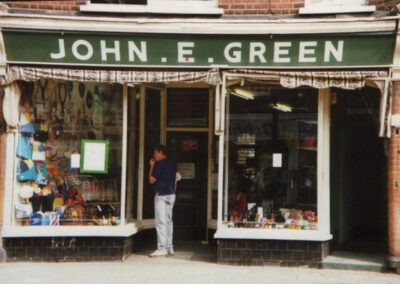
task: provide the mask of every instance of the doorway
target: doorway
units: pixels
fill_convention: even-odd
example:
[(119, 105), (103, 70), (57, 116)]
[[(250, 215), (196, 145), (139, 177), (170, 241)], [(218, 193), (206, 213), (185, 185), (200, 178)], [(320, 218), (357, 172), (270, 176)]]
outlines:
[(388, 248), (387, 166), (387, 157), (385, 153), (385, 139), (378, 137), (379, 121), (379, 109), (380, 97), (379, 90), (368, 87), (354, 91), (336, 90), (337, 96), (337, 103), (332, 105), (332, 184), (332, 230), (334, 237), (333, 248), (338, 250), (365, 253), (376, 253), (387, 254)]
[(167, 149), (169, 149), (169, 157), (177, 166), (178, 172), (182, 175), (182, 179), (178, 184), (173, 218), (174, 226), (174, 236), (176, 240), (204, 240), (207, 222), (206, 218), (207, 198), (207, 161), (207, 133), (191, 132), (177, 132), (169, 131), (167, 134)]
[(142, 186), (142, 221), (149, 221), (154, 218), (154, 194), (148, 182), (148, 161), (152, 155), (153, 148), (160, 144), (166, 145), (168, 158), (173, 161), (182, 177), (182, 181), (178, 181), (176, 199), (173, 215), (174, 225), (174, 240), (183, 241), (198, 241), (207, 239), (208, 219), (210, 206), (208, 202), (211, 193), (210, 182), (211, 170), (209, 166), (211, 157), (213, 126), (212, 121), (212, 99), (213, 93), (209, 87), (192, 87), (142, 86), (140, 94), (141, 98), (142, 132), (141, 150), (139, 152), (142, 157), (139, 162), (142, 166), (142, 173), (138, 180), (140, 189)]

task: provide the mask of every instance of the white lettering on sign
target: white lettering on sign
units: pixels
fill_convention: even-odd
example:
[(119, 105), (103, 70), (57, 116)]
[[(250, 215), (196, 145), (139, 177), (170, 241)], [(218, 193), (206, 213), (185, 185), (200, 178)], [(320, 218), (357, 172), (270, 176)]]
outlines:
[[(79, 60), (84, 61), (89, 60), (93, 55), (93, 48), (91, 44), (88, 41), (84, 40), (76, 40), (72, 45), (72, 52), (73, 56)], [(87, 51), (86, 54), (82, 54), (78, 52), (79, 47), (80, 47), (82, 46), (86, 47)]]
[(250, 52), (249, 59), (250, 63), (254, 63), (255, 62), (255, 58), (258, 57), (258, 60), (262, 63), (266, 63), (267, 61), (264, 56), (266, 49), (265, 45), (261, 42), (250, 42)]
[(317, 46), (317, 42), (315, 41), (310, 41), (308, 42), (300, 42), (299, 47), (299, 62), (302, 63), (307, 63), (316, 62), (316, 57), (305, 57), (308, 55), (315, 55), (315, 47)]
[(325, 43), (324, 62), (330, 62), (330, 55), (332, 54), (335, 58), (337, 62), (342, 62), (343, 58), (343, 50), (344, 42), (343, 40), (339, 40), (336, 49), (335, 47), (332, 42), (333, 41), (326, 41)]
[(115, 58), (115, 61), (120, 61), (120, 45), (119, 41), (114, 41), (114, 47), (108, 47), (106, 46), (106, 42), (105, 40), (101, 40), (100, 42), (101, 56), (101, 60), (103, 61), (107, 61), (107, 54), (109, 53), (114, 54)]
[[(274, 62), (277, 63), (290, 63), (291, 60), (290, 57), (281, 57), (284, 55), (289, 55), (289, 49), (292, 45), (292, 43), (290, 42), (275, 42), (274, 49)], [(285, 48), (287, 49), (282, 49)]]
[(178, 42), (178, 62), (181, 63), (194, 63), (195, 60), (194, 57), (188, 57), (193, 54), (193, 50), (191, 49), (186, 49), (189, 48), (194, 48), (195, 44), (194, 42)]
[[(177, 62), (171, 62), (172, 64), (181, 63), (193, 63), (196, 61), (205, 61), (218, 64), (222, 63), (257, 64), (267, 63), (267, 58), (272, 58), (272, 64), (282, 64), (295, 63), (295, 54), (293, 54), (297, 48), (293, 46), (293, 42), (289, 41), (282, 41), (267, 43), (256, 41), (243, 43), (239, 41), (231, 42), (227, 43), (223, 49), (223, 58), (217, 55), (218, 51), (210, 54), (203, 54), (204, 58), (197, 60), (194, 56), (196, 42), (177, 42)], [(122, 57), (125, 62), (138, 62), (145, 63), (154, 58), (148, 54), (148, 41), (143, 41), (137, 42), (130, 40), (122, 43), (126, 45), (125, 54), (120, 53), (121, 41), (117, 40), (112, 41), (100, 40), (96, 43), (91, 43), (86, 40), (80, 39), (73, 41), (71, 47), (67, 46), (68, 42), (61, 38), (57, 42), (57, 50), (49, 54), (50, 58), (57, 60), (74, 57), (72, 58), (82, 61), (87, 61), (93, 58), (94, 52), (98, 52), (96, 58), (101, 58), (102, 62), (115, 61), (120, 62)], [(298, 63), (318, 63), (342, 62), (344, 51), (344, 40), (327, 40), (323, 41), (300, 41), (298, 44)], [(160, 57), (163, 63), (167, 62), (167, 57), (162, 57), (166, 54), (155, 54)], [(248, 57), (243, 56), (244, 51), (248, 51)], [(162, 53), (163, 49), (159, 49), (160, 53)], [(223, 62), (214, 62), (218, 60)]]
[[(238, 42), (234, 42), (227, 44), (224, 50), (224, 55), (226, 60), (232, 63), (240, 63), (241, 61), (241, 59), (242, 53), (240, 49), (242, 48), (242, 43)], [(239, 50), (235, 50), (231, 52), (231, 50), (234, 48), (239, 48)]]
[(59, 48), (59, 52), (57, 53), (50, 53), (50, 57), (53, 59), (61, 59), (65, 57), (66, 56), (65, 47), (64, 39), (58, 39)]
[(130, 62), (134, 62), (135, 60), (135, 55), (143, 62), (147, 62), (147, 44), (145, 41), (141, 41), (140, 44), (140, 50), (133, 41), (129, 41), (128, 44), (128, 48), (129, 60)]

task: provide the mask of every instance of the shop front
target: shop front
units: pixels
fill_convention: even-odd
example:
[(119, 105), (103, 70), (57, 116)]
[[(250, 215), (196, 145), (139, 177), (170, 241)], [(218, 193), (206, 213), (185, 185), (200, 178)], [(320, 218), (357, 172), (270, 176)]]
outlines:
[(221, 34), (205, 32), (208, 20), (197, 23), (198, 27), (190, 32), (174, 32), (180, 23), (169, 23), (171, 33), (158, 31), (149, 21), (146, 33), (132, 28), (129, 32), (111, 22), (108, 30), (92, 30), (89, 19), (87, 28), (77, 32), (70, 27), (60, 31), (46, 21), (46, 27), (17, 27), (14, 18), (3, 21), (2, 37), (7, 67), (0, 81), (5, 92), (4, 113), (8, 125), (5, 206), (2, 233), (3, 243), (8, 259), (73, 260), (123, 259), (131, 253), (137, 236), (154, 228), (153, 192), (147, 181), (149, 160), (153, 147), (164, 143), (182, 178), (178, 184), (177, 199), (174, 210), (174, 236), (176, 240), (206, 241), (217, 239), (217, 258), (220, 263), (300, 265), (316, 266), (329, 252), (329, 243), (332, 239), (331, 170), (337, 166), (331, 162), (331, 109), (337, 90), (374, 89), (379, 104), (377, 136), (387, 137), (390, 105), (390, 71), (395, 43), (395, 21), (381, 20), (374, 28), (358, 23), (359, 32), (343, 32), (355, 23), (345, 21), (338, 24), (324, 22), (328, 31), (323, 33), (313, 30), (313, 24), (304, 24), (310, 32), (289, 31), (299, 23), (282, 24), (280, 32), (269, 33), (277, 23), (256, 23), (265, 25), (264, 31), (248, 32), (255, 27), (243, 26), (243, 32), (237, 34), (225, 32), (240, 23), (220, 21)]

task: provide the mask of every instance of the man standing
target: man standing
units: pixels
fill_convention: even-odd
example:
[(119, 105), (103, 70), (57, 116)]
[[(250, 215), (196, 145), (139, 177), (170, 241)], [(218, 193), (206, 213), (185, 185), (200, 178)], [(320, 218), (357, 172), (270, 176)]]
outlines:
[(153, 185), (153, 189), (155, 193), (154, 206), (155, 204), (155, 223), (157, 234), (157, 248), (154, 252), (150, 254), (150, 257), (173, 255), (174, 253), (172, 242), (173, 236), (173, 228), (172, 213), (175, 200), (175, 192), (176, 186), (175, 182), (176, 176), (176, 169), (174, 165), (167, 157), (165, 146), (159, 145), (153, 152), (153, 157), (149, 162), (150, 166), (149, 175), (149, 183)]

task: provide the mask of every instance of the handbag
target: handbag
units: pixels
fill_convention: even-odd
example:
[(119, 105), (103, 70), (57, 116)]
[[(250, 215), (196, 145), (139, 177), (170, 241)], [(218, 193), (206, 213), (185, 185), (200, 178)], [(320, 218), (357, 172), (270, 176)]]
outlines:
[(74, 206), (70, 206), (65, 209), (63, 217), (63, 225), (81, 225), (83, 222), (83, 207), (80, 205), (72, 205)]
[(45, 212), (44, 215), (43, 221), (42, 225), (47, 226), (59, 226), (60, 224), (60, 214), (56, 212)]
[(42, 163), (37, 163), (36, 169), (37, 171), (36, 183), (39, 185), (47, 185), (49, 180), (49, 174), (47, 170), (46, 164)]
[(35, 140), (42, 142), (48, 141), (47, 140), (49, 135), (48, 134), (48, 125), (46, 121), (44, 120), (36, 120), (34, 124), (34, 128), (35, 132), (34, 135)]
[(20, 115), (20, 127), (19, 132), (26, 135), (33, 135), (35, 132), (34, 125), (31, 120), (31, 116), (29, 112), (21, 112)]
[(16, 152), (16, 156), (25, 159), (32, 159), (32, 152), (33, 150), (32, 145), (30, 141), (30, 137), (20, 135), (18, 139), (18, 142)]
[(39, 211), (35, 213), (33, 213), (30, 217), (30, 225), (33, 226), (41, 226), (43, 223), (43, 213)]
[(24, 160), (20, 159), (17, 165), (17, 181), (21, 182), (26, 181), (35, 181), (37, 177), (37, 176), (34, 163), (32, 160)]
[(33, 142), (32, 149), (32, 160), (37, 161), (45, 161), (46, 159), (45, 147), (42, 143), (38, 142)]
[(15, 206), (15, 217), (18, 219), (26, 218), (30, 217), (33, 212), (32, 206), (33, 205), (29, 204), (16, 203)]

